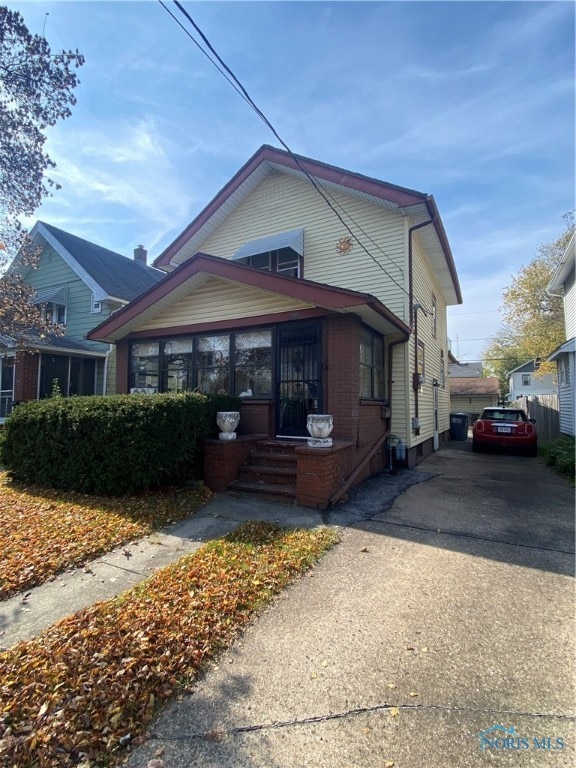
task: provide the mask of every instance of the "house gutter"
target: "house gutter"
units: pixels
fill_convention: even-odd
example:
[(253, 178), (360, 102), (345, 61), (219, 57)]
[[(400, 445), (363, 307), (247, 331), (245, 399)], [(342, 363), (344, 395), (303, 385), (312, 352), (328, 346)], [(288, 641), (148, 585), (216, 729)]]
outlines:
[(434, 212), (430, 219), (413, 226), (409, 228), (408, 235), (409, 282), (410, 325), (412, 331), (414, 335), (414, 368), (412, 378), (414, 393), (414, 415), (415, 425), (413, 429), (415, 435), (420, 435), (419, 416), (419, 390), (420, 384), (418, 380), (418, 335), (417, 312), (414, 305), (413, 266), (413, 232), (424, 227), (435, 223), (436, 217)]

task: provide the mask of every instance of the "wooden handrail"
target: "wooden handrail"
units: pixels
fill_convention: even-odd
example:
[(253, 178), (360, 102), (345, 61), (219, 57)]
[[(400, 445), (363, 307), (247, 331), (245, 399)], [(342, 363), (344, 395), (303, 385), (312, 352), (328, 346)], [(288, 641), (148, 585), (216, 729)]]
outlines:
[(376, 439), (369, 447), (364, 456), (349, 476), (336, 492), (331, 497), (329, 501), (331, 506), (338, 502), (351, 486), (369, 461), (380, 448), (390, 434), (390, 428), (388, 427), (385, 432)]

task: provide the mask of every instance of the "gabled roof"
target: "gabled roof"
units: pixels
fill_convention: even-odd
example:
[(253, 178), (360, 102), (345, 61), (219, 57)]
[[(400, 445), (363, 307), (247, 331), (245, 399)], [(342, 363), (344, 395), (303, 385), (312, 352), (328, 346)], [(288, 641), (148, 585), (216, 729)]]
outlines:
[(509, 371), (504, 374), (508, 377), (515, 373), (522, 372), (531, 372), (535, 371), (535, 364), (533, 359), (532, 359)]
[(453, 395), (479, 396), (484, 395), (499, 395), (499, 380), (495, 377), (478, 378), (466, 377), (455, 377), (450, 379), (450, 394)]
[(413, 224), (419, 224), (432, 219), (434, 225), (420, 229), (419, 233), (430, 256), (438, 280), (449, 303), (462, 303), (462, 297), (454, 261), (443, 225), (433, 196), (398, 186), (269, 146), (263, 145), (173, 242), (154, 262), (156, 267), (173, 268), (194, 255), (205, 241), (244, 199), (273, 171), (307, 180), (310, 175), (327, 191), (339, 191), (409, 216)]
[(574, 271), (575, 259), (575, 241), (576, 233), (574, 233), (570, 240), (560, 263), (556, 269), (547, 287), (547, 291), (553, 293), (563, 288), (566, 281), (571, 271)]
[(31, 237), (35, 240), (40, 236), (49, 243), (68, 265), (92, 291), (96, 301), (112, 299), (122, 302), (128, 302), (164, 278), (164, 273), (72, 234), (40, 221), (32, 229)]
[[(410, 334), (410, 328), (377, 299), (369, 294), (361, 293), (302, 279), (289, 277), (250, 267), (226, 259), (199, 253), (182, 264), (164, 279), (129, 304), (116, 312), (87, 334), (89, 339), (103, 341), (116, 341), (138, 331), (140, 327), (147, 324), (180, 299), (191, 294), (211, 277), (225, 282), (300, 301), (309, 310), (324, 310), (342, 313), (353, 313), (361, 317), (363, 321), (383, 333), (396, 334)], [(272, 322), (279, 318), (272, 314), (267, 321)], [(157, 333), (167, 333), (167, 329), (163, 329)]]
[(459, 363), (450, 364), (449, 372), (450, 378), (481, 378), (483, 375), (483, 363), (480, 361), (477, 362)]
[(555, 349), (546, 359), (548, 361), (552, 361), (557, 360), (561, 356), (565, 354), (576, 353), (576, 337), (568, 340)]

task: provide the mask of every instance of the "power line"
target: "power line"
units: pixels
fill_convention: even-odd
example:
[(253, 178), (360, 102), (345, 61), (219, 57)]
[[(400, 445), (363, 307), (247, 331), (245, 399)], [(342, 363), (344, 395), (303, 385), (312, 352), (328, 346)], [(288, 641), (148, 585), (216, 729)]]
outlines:
[[(402, 286), (370, 252), (344, 219), (335, 206), (342, 208), (353, 223), (366, 235), (351, 215), (337, 203), (333, 204), (323, 189), (301, 163), (300, 158), (295, 154), (281, 137), (270, 121), (257, 105), (234, 73), (223, 60), (214, 48), (206, 36), (187, 11), (178, 0), (173, 0), (174, 3), (200, 36), (205, 44), (216, 59), (220, 66), (211, 58), (194, 37), (167, 7), (163, 0), (159, 0), (160, 4), (178, 24), (193, 42), (255, 112), (271, 131), (309, 181), (324, 200), (352, 238), (359, 244), (362, 249), (387, 276), (406, 296), (410, 296), (409, 292)], [(394, 261), (382, 248), (372, 241), (384, 256), (403, 274), (401, 269)]]

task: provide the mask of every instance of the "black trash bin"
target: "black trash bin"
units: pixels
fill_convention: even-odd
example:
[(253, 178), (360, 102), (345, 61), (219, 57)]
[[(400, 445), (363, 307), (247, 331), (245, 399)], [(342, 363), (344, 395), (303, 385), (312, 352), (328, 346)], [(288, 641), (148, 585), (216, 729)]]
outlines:
[(450, 439), (458, 441), (463, 441), (467, 440), (468, 434), (468, 413), (450, 413)]

